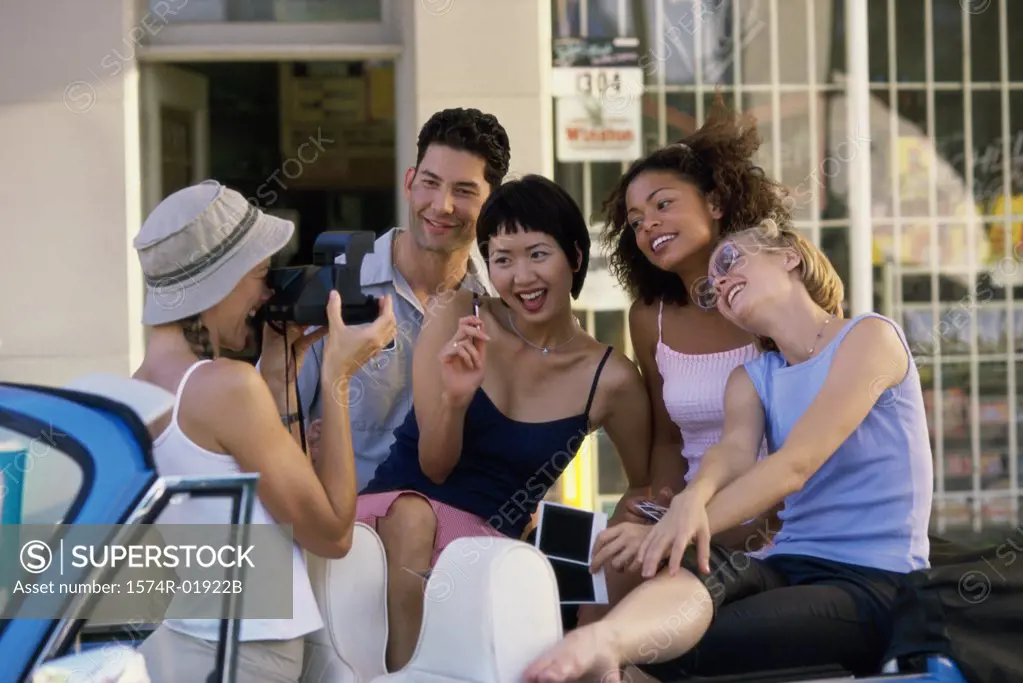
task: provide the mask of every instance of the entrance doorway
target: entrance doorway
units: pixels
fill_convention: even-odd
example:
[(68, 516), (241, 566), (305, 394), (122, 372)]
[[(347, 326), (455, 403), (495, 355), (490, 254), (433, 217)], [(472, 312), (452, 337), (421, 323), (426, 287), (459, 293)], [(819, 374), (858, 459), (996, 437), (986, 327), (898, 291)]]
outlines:
[[(276, 257), (274, 266), (309, 263), (317, 235), (330, 230), (369, 230), (378, 235), (397, 224), (394, 61), (204, 62), (142, 64), (140, 72), (142, 180), (142, 210), (147, 215), (162, 199), (185, 186), (212, 178), (240, 192), (263, 211), (293, 221), (297, 228), (292, 242)], [(254, 358), (255, 348), (243, 355)]]

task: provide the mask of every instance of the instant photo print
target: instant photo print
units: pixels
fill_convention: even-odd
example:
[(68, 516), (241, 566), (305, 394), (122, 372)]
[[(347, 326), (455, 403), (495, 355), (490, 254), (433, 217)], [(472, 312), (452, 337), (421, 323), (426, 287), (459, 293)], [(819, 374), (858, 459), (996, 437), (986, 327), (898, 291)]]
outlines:
[(562, 604), (591, 604), (598, 603), (595, 576), (591, 574), (588, 566), (571, 561), (554, 558), (548, 558), (553, 568), (558, 588), (559, 597)]
[(607, 514), (546, 502), (540, 504), (535, 546), (548, 558), (554, 571), (562, 604), (608, 604), (606, 581), (603, 569), (596, 574), (591, 574), (589, 569), (593, 546), (597, 537), (607, 526)]

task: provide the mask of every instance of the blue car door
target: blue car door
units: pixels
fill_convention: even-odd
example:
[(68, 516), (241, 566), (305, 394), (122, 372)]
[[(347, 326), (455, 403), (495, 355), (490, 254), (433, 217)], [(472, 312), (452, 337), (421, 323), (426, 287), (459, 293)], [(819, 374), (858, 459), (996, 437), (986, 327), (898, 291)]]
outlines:
[[(149, 435), (145, 425), (128, 406), (96, 395), (45, 387), (0, 383), (0, 494), (4, 525), (0, 527), (0, 554), (7, 586), (25, 570), (17, 548), (18, 524), (53, 524), (92, 524), (122, 524), (156, 478)], [(68, 601), (71, 597), (16, 594), (6, 590), (0, 596), (0, 663), (0, 681), (23, 681), (59, 624), (60, 600)], [(38, 613), (38, 600), (46, 600), (55, 605), (52, 619), (18, 619), (18, 613)]]

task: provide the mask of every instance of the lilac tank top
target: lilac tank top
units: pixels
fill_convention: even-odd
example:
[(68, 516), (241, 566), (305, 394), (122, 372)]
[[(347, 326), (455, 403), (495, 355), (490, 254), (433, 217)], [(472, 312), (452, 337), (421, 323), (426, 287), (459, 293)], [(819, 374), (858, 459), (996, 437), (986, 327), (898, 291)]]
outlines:
[[(758, 358), (761, 354), (753, 344), (722, 352), (703, 354), (687, 354), (676, 351), (662, 342), (662, 325), (663, 301), (658, 311), (658, 338), (655, 355), (656, 364), (663, 381), (662, 395), (666, 409), (673, 422), (679, 427), (683, 443), (681, 456), (689, 463), (685, 479), (688, 484), (695, 475), (705, 451), (721, 439), (724, 416), (724, 391), (729, 376), (734, 369)], [(766, 439), (757, 458), (767, 456)]]
[(815, 356), (797, 365), (789, 365), (780, 353), (772, 351), (745, 365), (765, 409), (767, 439), (772, 454), (781, 449), (791, 431), (820, 392), (830, 372), (834, 356), (848, 333), (865, 318), (877, 318), (894, 327), (909, 359), (907, 373), (899, 383), (881, 393), (865, 418), (800, 490), (788, 496), (779, 517), (783, 525), (764, 555), (785, 554), (810, 556), (843, 563), (905, 573), (929, 567), (929, 531), (934, 483), (933, 458), (920, 377), (902, 328), (892, 320), (871, 311), (855, 317)]

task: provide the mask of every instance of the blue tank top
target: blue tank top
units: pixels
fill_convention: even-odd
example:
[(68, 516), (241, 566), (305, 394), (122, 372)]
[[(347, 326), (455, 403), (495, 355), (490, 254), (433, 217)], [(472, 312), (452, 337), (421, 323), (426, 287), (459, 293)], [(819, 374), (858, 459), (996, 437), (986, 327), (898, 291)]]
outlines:
[[(884, 391), (861, 424), (799, 491), (786, 497), (781, 526), (772, 546), (756, 554), (764, 556), (783, 554), (807, 555), (823, 559), (903, 573), (928, 567), (929, 546), (928, 533), (934, 483), (932, 455), (919, 374), (910, 354), (908, 372), (900, 383)], [(767, 439), (770, 454), (780, 450), (792, 428), (821, 390), (838, 347), (851, 329), (866, 317), (878, 317), (894, 326), (909, 355), (909, 348), (902, 330), (894, 321), (873, 312), (854, 317), (816, 357), (790, 367), (779, 352), (770, 352), (744, 364), (765, 409)]]
[(414, 405), (404, 421), (394, 432), (395, 440), (389, 456), (377, 469), (374, 476), (361, 493), (379, 493), (400, 490), (411, 490), (487, 520), (496, 530), (514, 538), (519, 538), (545, 494), (572, 460), (590, 431), (589, 414), (600, 374), (611, 352), (610, 346), (602, 358), (595, 373), (583, 414), (541, 423), (515, 421), (505, 416), (480, 387), (467, 407), (460, 460), (442, 484), (433, 483), (422, 471), (418, 454), (419, 432)]

